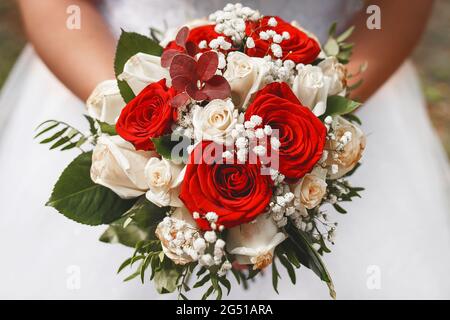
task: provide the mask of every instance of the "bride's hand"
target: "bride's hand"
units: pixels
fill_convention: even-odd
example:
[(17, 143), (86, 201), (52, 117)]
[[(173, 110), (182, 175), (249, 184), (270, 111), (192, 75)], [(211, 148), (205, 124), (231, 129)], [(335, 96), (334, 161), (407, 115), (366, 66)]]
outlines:
[(355, 27), (355, 32), (349, 42), (355, 42), (355, 48), (349, 67), (350, 73), (356, 73), (360, 66), (363, 62), (368, 62), (368, 70), (361, 76), (364, 80), (363, 84), (359, 88), (352, 92), (352, 97), (365, 101), (369, 97), (390, 77), (409, 55), (421, 36), (432, 8), (433, 1), (414, 0), (408, 1), (394, 0), (374, 0), (367, 4), (374, 5), (378, 5), (381, 10), (381, 30), (369, 30), (366, 25), (366, 21), (369, 16), (365, 11), (366, 6), (359, 15), (358, 14), (354, 22)]
[[(100, 81), (114, 78), (113, 65), (115, 46), (115, 41), (106, 24), (95, 5), (96, 1), (80, 0), (18, 0), (22, 14), (26, 31), (29, 39), (39, 55), (53, 73), (76, 95), (84, 101)], [(79, 6), (81, 14), (81, 29), (68, 29), (67, 24), (68, 15), (67, 8), (72, 5)]]

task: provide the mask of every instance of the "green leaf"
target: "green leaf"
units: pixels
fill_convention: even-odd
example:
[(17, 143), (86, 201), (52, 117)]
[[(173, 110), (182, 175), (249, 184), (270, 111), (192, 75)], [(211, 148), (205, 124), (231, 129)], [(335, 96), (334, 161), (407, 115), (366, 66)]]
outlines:
[(153, 278), (155, 286), (157, 292), (161, 294), (166, 293), (170, 293), (175, 291), (177, 287), (177, 282), (180, 275), (179, 271), (177, 269), (173, 268), (165, 269), (167, 268), (162, 268), (162, 269), (156, 272), (154, 278)]
[(200, 268), (200, 269), (196, 274), (197, 277), (199, 277), (207, 271), (207, 268), (203, 267)]
[(354, 101), (351, 100), (341, 96), (335, 95), (336, 96), (331, 96), (327, 98), (327, 110), (326, 108), (325, 116), (329, 115), (333, 116), (334, 115), (344, 115), (352, 112), (356, 109), (361, 105), (361, 103)]
[(193, 288), (197, 288), (202, 286), (210, 280), (211, 278), (210, 274), (206, 274), (202, 279), (198, 281), (194, 284)]
[(119, 273), (125, 268), (130, 265), (131, 261), (132, 261), (132, 257), (131, 257), (127, 259), (120, 265), (120, 267), (118, 269), (117, 273)]
[(353, 32), (355, 28), (356, 27), (352, 26), (349, 28), (337, 37), (337, 42), (342, 42), (346, 40), (350, 37)]
[(88, 122), (89, 124), (89, 129), (92, 135), (96, 135), (97, 133), (97, 128), (95, 126), (95, 120), (91, 117), (88, 115), (83, 115)]
[(346, 214), (347, 212), (346, 210), (339, 205), (337, 204), (333, 204), (333, 206), (336, 210), (337, 211), (342, 214)]
[(214, 291), (218, 292), (217, 293), (216, 300), (221, 300), (222, 296), (222, 290), (221, 286), (220, 286), (217, 278), (215, 274), (213, 277), (211, 277), (212, 286), (214, 287)]
[(334, 36), (336, 32), (337, 26), (337, 22), (333, 22), (333, 23), (330, 27), (328, 33), (329, 36)]
[(126, 282), (131, 280), (135, 278), (140, 275), (140, 271), (137, 271), (135, 272), (129, 276), (124, 279), (123, 281)]
[(330, 37), (324, 46), (324, 50), (327, 55), (330, 56), (337, 56), (339, 53), (339, 45), (335, 38)]
[(188, 299), (185, 295), (180, 292), (179, 294), (179, 298), (182, 298), (180, 299), (178, 300), (188, 300)]
[(353, 114), (347, 114), (342, 116), (344, 117), (344, 118), (349, 121), (353, 123), (355, 123), (359, 125), (362, 125), (362, 121), (357, 116)]
[(295, 250), (290, 246), (288, 241), (284, 241), (280, 246), (283, 248), (284, 252), (286, 255), (291, 264), (293, 264), (296, 268), (300, 268), (301, 265), (295, 254)]
[(144, 195), (140, 197), (128, 211), (123, 214), (121, 218), (113, 222), (111, 225), (100, 238), (100, 241), (111, 243), (120, 243), (126, 246), (137, 248), (136, 253), (141, 249), (136, 247), (139, 245), (144, 245), (146, 240), (150, 240), (155, 239), (154, 232), (158, 223), (165, 217), (165, 213), (170, 209), (166, 207), (161, 208), (148, 201)]
[(286, 230), (290, 237), (288, 238), (295, 247), (297, 256), (300, 262), (305, 266), (310, 269), (320, 277), (320, 279), (327, 283), (330, 293), (330, 295), (333, 299), (336, 296), (333, 283), (329, 274), (320, 256), (312, 247), (303, 231), (297, 229), (290, 223), (286, 226)]
[(164, 32), (158, 29), (150, 27), (150, 36), (152, 40), (158, 43), (161, 42), (161, 41), (164, 36)]
[[(151, 39), (138, 33), (128, 32), (122, 30), (117, 46), (114, 66), (116, 78), (123, 72), (125, 63), (134, 55), (141, 52), (144, 53), (157, 56), (161, 56), (163, 49), (158, 43)], [(118, 85), (123, 98), (127, 103), (132, 100), (135, 96), (133, 92), (126, 82), (118, 80)]]
[(37, 130), (41, 128), (41, 126), (47, 123), (53, 123), (47, 127), (39, 132), (33, 137), (36, 138), (47, 132), (51, 130), (59, 125), (60, 124), (56, 122), (56, 123), (52, 120), (48, 121), (47, 121), (38, 126)]
[(83, 224), (92, 225), (108, 224), (116, 220), (134, 204), (135, 200), (123, 200), (110, 189), (94, 183), (90, 177), (90, 172), (92, 152), (87, 152), (80, 155), (70, 163), (68, 167), (64, 170), (54, 188), (51, 196), (46, 205), (53, 207), (66, 217)]
[(237, 283), (240, 285), (241, 283), (241, 273), (235, 269), (233, 267), (231, 270), (233, 275), (234, 275), (235, 278)]
[(204, 300), (206, 300), (212, 293), (214, 291), (214, 287), (212, 286), (211, 285), (202, 297), (201, 299)]
[(136, 203), (125, 213), (124, 218), (131, 218), (135, 225), (142, 229), (148, 229), (149, 227), (156, 226), (163, 219), (170, 208), (168, 207), (159, 207), (154, 204), (146, 199), (145, 195), (138, 199)]
[(247, 278), (245, 279), (250, 280), (254, 278), (259, 274), (261, 270), (260, 269), (256, 269), (250, 268), (252, 269), (249, 269)]
[(273, 259), (272, 264), (272, 284), (274, 289), (277, 294), (279, 294), (278, 289), (278, 279), (281, 278), (278, 272), (276, 265), (275, 259)]
[(97, 121), (100, 127), (101, 132), (105, 134), (111, 135), (112, 136), (117, 135), (116, 129), (115, 125), (112, 125), (105, 122)]
[(290, 262), (284, 255), (281, 254), (277, 256), (284, 267), (285, 267), (287, 271), (291, 281), (295, 286), (296, 280), (296, 276), (295, 271), (291, 263)]
[(148, 233), (144, 231), (138, 227), (134, 225), (130, 225), (125, 228), (121, 226), (117, 225), (110, 225), (107, 229), (101, 236), (99, 240), (106, 243), (119, 243), (124, 245), (130, 247), (134, 248), (136, 244), (140, 241), (148, 239)]
[(225, 277), (219, 277), (218, 279), (221, 284), (227, 289), (227, 294), (228, 296), (231, 290), (231, 284), (229, 280)]
[(41, 144), (45, 144), (53, 141), (63, 135), (68, 129), (67, 127), (57, 132), (53, 135), (50, 137), (45, 139), (40, 142)]
[[(52, 131), (58, 130), (49, 137), (43, 139), (40, 143), (45, 144), (52, 143), (49, 150), (52, 150), (61, 147), (61, 151), (68, 150), (77, 147), (81, 147), (82, 144), (87, 141), (87, 138), (78, 130), (67, 124), (66, 123), (54, 120), (48, 120), (39, 125), (36, 130), (39, 132), (35, 135), (35, 139), (43, 135)], [(73, 141), (74, 137), (82, 137), (77, 141)], [(40, 128), (47, 124), (47, 126), (43, 129)], [(82, 143), (78, 144), (82, 139), (83, 139)]]
[[(160, 137), (151, 139), (153, 143), (158, 154), (167, 159), (170, 159), (176, 162), (181, 161), (188, 155), (186, 149), (190, 144), (187, 138), (177, 134), (167, 134)], [(172, 154), (172, 152), (175, 146), (180, 149), (178, 153)]]

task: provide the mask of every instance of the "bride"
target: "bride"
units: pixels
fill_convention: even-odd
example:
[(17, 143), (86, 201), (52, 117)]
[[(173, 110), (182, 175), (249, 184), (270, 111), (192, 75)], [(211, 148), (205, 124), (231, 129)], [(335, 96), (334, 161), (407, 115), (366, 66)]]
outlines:
[[(59, 174), (75, 154), (70, 151), (56, 154), (33, 140), (33, 129), (41, 122), (48, 119), (63, 120), (82, 128), (83, 103), (98, 82), (115, 77), (112, 69), (116, 38), (121, 28), (147, 34), (150, 26), (162, 29), (179, 26), (186, 21), (203, 16), (224, 6), (227, 1), (215, 0), (146, 0), (136, 1), (114, 0), (93, 1), (83, 0), (19, 0), (25, 25), (32, 46), (26, 46), (0, 96), (0, 197), (2, 208), (0, 215), (0, 252), (2, 259), (0, 266), (0, 298), (80, 299), (93, 298), (103, 299), (168, 298), (157, 295), (150, 284), (142, 285), (138, 281), (122, 282), (122, 276), (116, 274), (116, 268), (130, 253), (130, 249), (96, 241), (104, 228), (93, 228), (71, 222), (54, 210), (44, 205)], [(348, 209), (351, 214), (341, 219), (333, 252), (324, 258), (334, 279), (337, 295), (340, 299), (450, 298), (450, 219), (448, 163), (428, 120), (415, 71), (410, 62), (404, 62), (420, 36), (431, 8), (431, 1), (371, 1), (381, 8), (381, 30), (369, 30), (366, 26), (367, 15), (363, 1), (293, 0), (241, 1), (250, 7), (291, 20), (296, 20), (324, 40), (328, 26), (334, 21), (339, 21), (339, 25), (356, 24), (356, 31), (352, 40), (357, 44), (349, 69), (354, 71), (366, 60), (369, 67), (363, 76), (365, 81), (354, 96), (368, 102), (358, 111), (369, 139), (364, 164), (354, 177), (354, 184), (367, 186), (363, 199), (352, 202)], [(237, 299), (305, 298), (310, 299), (328, 298), (327, 287), (309, 270), (303, 267), (298, 273), (298, 283), (294, 288), (285, 275), (278, 295), (272, 292), (269, 274), (245, 292), (235, 284), (230, 297)], [(81, 9), (80, 29), (67, 28), (68, 6)]]

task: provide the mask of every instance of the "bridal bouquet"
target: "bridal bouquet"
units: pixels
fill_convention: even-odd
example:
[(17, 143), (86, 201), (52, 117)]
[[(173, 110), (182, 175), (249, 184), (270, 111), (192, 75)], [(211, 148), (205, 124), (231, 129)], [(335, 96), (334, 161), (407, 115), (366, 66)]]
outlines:
[(242, 285), (271, 269), (273, 288), (277, 291), (281, 265), (295, 285), (296, 270), (302, 266), (312, 270), (328, 285), (331, 296), (335, 296), (332, 280), (321, 258), (334, 240), (336, 225), (332, 220), (331, 208), (342, 214), (347, 213), (340, 203), (357, 198), (362, 188), (353, 187), (347, 179), (357, 168), (365, 146), (365, 137), (358, 125), (359, 119), (352, 113), (360, 104), (349, 99), (348, 73), (345, 66), (351, 55), (352, 45), (345, 42), (352, 30), (337, 36), (335, 24), (331, 29), (329, 40), (322, 46), (313, 34), (276, 16), (263, 16), (257, 11), (238, 4), (228, 4), (225, 8), (210, 15), (209, 19), (193, 21), (178, 29), (163, 33), (152, 29), (150, 37), (123, 31), (118, 43), (115, 64), (116, 79), (99, 84), (87, 102), (89, 132), (82, 132), (60, 121), (50, 120), (39, 127), (37, 136), (50, 135), (41, 143), (52, 143), (51, 149), (81, 149), (81, 153), (62, 173), (47, 204), (72, 220), (89, 225), (109, 225), (99, 240), (134, 247), (134, 253), (120, 266), (119, 271), (131, 268), (132, 272), (126, 279), (152, 280), (160, 293), (177, 292), (182, 299), (191, 288), (205, 287), (204, 299), (214, 294), (220, 300), (223, 290), (231, 290), (230, 274)]

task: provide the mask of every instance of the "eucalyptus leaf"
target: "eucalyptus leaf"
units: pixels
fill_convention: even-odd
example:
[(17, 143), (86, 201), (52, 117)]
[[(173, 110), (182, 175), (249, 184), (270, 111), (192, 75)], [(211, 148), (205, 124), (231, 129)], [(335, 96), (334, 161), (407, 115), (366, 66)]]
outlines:
[[(123, 72), (125, 63), (134, 55), (141, 52), (144, 53), (157, 56), (161, 56), (163, 49), (157, 42), (143, 35), (137, 33), (122, 31), (117, 47), (114, 66), (116, 78)], [(126, 82), (118, 80), (118, 85), (122, 96), (125, 102), (131, 101), (135, 96), (133, 92)]]
[(108, 224), (116, 220), (134, 204), (135, 200), (126, 200), (122, 199), (111, 190), (95, 183), (91, 180), (90, 173), (92, 152), (87, 152), (81, 154), (71, 162), (61, 175), (54, 188), (47, 205), (53, 207), (66, 217), (83, 224), (92, 225)]

